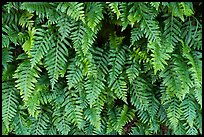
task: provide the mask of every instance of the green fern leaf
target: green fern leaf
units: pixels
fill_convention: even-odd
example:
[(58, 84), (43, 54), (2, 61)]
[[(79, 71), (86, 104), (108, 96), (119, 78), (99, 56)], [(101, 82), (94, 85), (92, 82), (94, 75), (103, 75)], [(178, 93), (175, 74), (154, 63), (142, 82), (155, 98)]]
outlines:
[(10, 127), (12, 120), (13, 119), (17, 112), (18, 99), (17, 94), (17, 89), (15, 87), (15, 83), (14, 83), (10, 81), (6, 81), (8, 82), (3, 82), (2, 85), (2, 102), (3, 100), (2, 105), (2, 121), (3, 121), (5, 125), (7, 130), (10, 131)]
[(122, 99), (127, 105), (127, 86), (126, 82), (125, 82), (123, 77), (121, 75), (119, 79), (116, 79), (111, 88), (111, 90), (115, 93), (116, 97), (119, 97), (117, 98)]
[(130, 89), (131, 99), (130, 101), (132, 105), (136, 107), (136, 109), (142, 110), (143, 111), (148, 109), (149, 103), (149, 101), (150, 103), (149, 98), (151, 94), (147, 91), (150, 90), (150, 87), (146, 84), (144, 79), (142, 79), (139, 77), (134, 80), (132, 85)]
[(109, 71), (109, 83), (108, 87), (112, 87), (111, 86), (117, 78), (121, 73), (122, 72), (122, 68), (125, 62), (125, 53), (124, 49), (120, 49), (122, 50), (118, 52), (115, 50), (110, 50), (109, 59), (109, 64), (107, 65), (111, 65), (112, 68)]
[(14, 49), (11, 47), (9, 48), (3, 48), (2, 53), (2, 64), (5, 70), (6, 69), (7, 70), (8, 63), (12, 62), (13, 60), (13, 56), (10, 54), (12, 54), (11, 49)]
[(34, 36), (36, 31), (35, 28), (28, 28), (29, 39), (25, 41), (25, 42), (22, 46), (23, 50), (27, 53), (28, 53), (29, 56), (30, 54), (30, 49), (33, 47), (34, 43), (35, 36)]
[(32, 48), (30, 52), (32, 56), (31, 61), (30, 59), (31, 63), (31, 68), (32, 68), (37, 64), (38, 64), (41, 59), (46, 55), (51, 48), (52, 47), (52, 43), (54, 42), (52, 39), (53, 37), (47, 29), (46, 30), (40, 29), (36, 29), (36, 37), (33, 48)]
[(123, 128), (122, 127), (133, 119), (135, 111), (131, 109), (129, 109), (127, 105), (124, 105), (119, 118), (118, 119), (117, 124), (116, 122), (116, 127), (115, 128), (119, 133), (121, 135), (123, 131)]
[(32, 117), (31, 118), (32, 123), (31, 126), (31, 135), (42, 135), (46, 134), (46, 131), (48, 126), (49, 120), (49, 116), (48, 118), (47, 114), (44, 113), (42, 114), (43, 113), (39, 114), (37, 119), (36, 119)]
[(15, 126), (14, 130), (17, 135), (23, 135), (21, 134), (26, 135), (30, 135), (28, 126), (26, 122), (26, 119), (22, 116), (26, 114), (19, 114), (21, 113), (17, 114), (14, 118), (14, 122), (13, 120)]
[(33, 14), (28, 12), (24, 12), (21, 16), (19, 20), (19, 25), (23, 27), (25, 26), (27, 28), (32, 28), (32, 27), (34, 23), (34, 20), (33, 22), (32, 17), (35, 15)]
[(150, 59), (152, 60), (152, 62), (154, 69), (154, 74), (158, 73), (157, 72), (157, 71), (162, 70), (166, 67), (163, 65), (167, 65), (167, 64), (166, 60), (170, 59), (170, 57), (169, 52), (170, 54), (173, 50), (173, 47), (166, 41), (164, 41), (162, 42), (163, 46), (160, 45), (156, 42), (149, 42), (148, 47), (149, 48), (152, 50), (152, 54), (150, 55), (154, 58)]
[(56, 126), (57, 130), (60, 134), (67, 135), (71, 129), (70, 126), (70, 124), (68, 120), (67, 116), (63, 115), (63, 112), (60, 112), (60, 110), (58, 110), (54, 112), (53, 115), (53, 119), (52, 119), (54, 123), (52, 123)]
[(70, 89), (75, 86), (78, 82), (82, 81), (83, 75), (82, 76), (82, 71), (78, 65), (76, 59), (73, 59), (73, 63), (72, 61), (68, 68), (68, 73), (66, 77), (67, 78), (67, 82), (69, 89)]
[(167, 117), (169, 118), (170, 124), (174, 131), (175, 130), (177, 129), (177, 126), (179, 122), (180, 117), (182, 113), (182, 110), (181, 110), (179, 101), (175, 98), (173, 98), (168, 107), (167, 112)]
[(119, 8), (119, 2), (111, 2), (113, 3), (109, 2), (106, 2), (109, 6), (112, 12), (116, 14), (118, 20), (121, 15)]
[(86, 11), (87, 9), (86, 17), (87, 15), (87, 25), (92, 29), (90, 30), (95, 31), (96, 27), (104, 17), (103, 16), (103, 7), (102, 3), (98, 2), (94, 2), (96, 3), (88, 3), (86, 4), (87, 8)]
[(127, 75), (130, 83), (134, 83), (132, 82), (137, 78), (135, 77), (139, 76), (139, 74), (141, 70), (141, 69), (138, 63), (134, 61), (131, 60), (131, 57), (129, 57), (127, 61), (128, 66), (129, 65), (126, 70)]
[(139, 39), (143, 37), (144, 34), (142, 30), (141, 32), (141, 29), (137, 28), (133, 28), (131, 31), (131, 45), (135, 45), (133, 44), (139, 40)]
[(186, 99), (181, 103), (183, 104), (181, 104), (184, 116), (186, 119), (188, 123), (191, 128), (193, 127), (194, 121), (196, 117), (196, 114), (195, 105), (193, 101), (193, 99), (190, 95), (186, 97)]
[(94, 101), (98, 100), (99, 95), (102, 91), (103, 89), (104, 91), (105, 86), (103, 82), (104, 82), (104, 79), (99, 76), (98, 78), (90, 77), (88, 79), (85, 83), (85, 89), (87, 94), (87, 98), (91, 109), (92, 107), (92, 105), (96, 102)]
[(37, 66), (31, 69), (27, 69), (31, 67), (30, 62), (27, 60), (20, 64), (20, 65), (15, 72), (14, 77), (15, 78), (18, 80), (14, 81), (18, 84), (14, 86), (16, 87), (20, 90), (20, 94), (23, 99), (24, 102), (27, 102), (33, 91), (35, 86), (35, 82), (36, 84), (37, 82), (36, 78), (39, 78), (39, 71), (41, 71)]
[(66, 58), (68, 55), (68, 50), (66, 45), (67, 44), (63, 42), (65, 41), (57, 40), (56, 44), (54, 46), (48, 53), (45, 58), (45, 64), (47, 71), (48, 69), (48, 74), (50, 79), (51, 85), (52, 90), (53, 88), (59, 77), (59, 76), (64, 69), (65, 67), (66, 69), (67, 58)]
[(58, 5), (56, 10), (61, 10), (59, 11), (64, 12), (69, 16), (77, 21), (80, 19), (81, 20), (84, 22), (85, 21), (84, 12), (84, 3), (74, 2), (71, 2), (67, 3), (61, 3)]
[(175, 18), (172, 14), (172, 16), (169, 16), (164, 22), (165, 24), (164, 31), (163, 35), (168, 39), (169, 43), (173, 45), (175, 47), (178, 41), (181, 34), (181, 28), (180, 30), (181, 26), (181, 23), (177, 20), (179, 19)]
[(69, 121), (70, 121), (76, 125), (79, 129), (82, 129), (84, 126), (84, 122), (85, 122), (83, 118), (83, 107), (81, 105), (81, 101), (79, 96), (76, 91), (71, 91), (73, 90), (66, 92), (66, 98), (63, 104), (61, 105), (64, 106), (65, 106), (65, 115)]

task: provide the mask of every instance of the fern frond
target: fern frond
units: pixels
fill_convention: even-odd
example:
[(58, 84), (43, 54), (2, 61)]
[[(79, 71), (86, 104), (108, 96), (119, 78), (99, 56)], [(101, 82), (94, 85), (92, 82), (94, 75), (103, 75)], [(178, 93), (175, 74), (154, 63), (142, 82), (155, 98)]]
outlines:
[[(16, 45), (18, 44), (18, 34), (19, 30), (17, 26), (17, 25), (12, 24), (11, 26), (5, 25), (2, 26), (2, 32), (4, 32), (4, 39), (6, 36), (5, 42), (3, 39), (3, 44), (2, 45), (3, 47), (1, 48), (8, 47), (9, 47), (10, 43), (10, 42), (8, 41), (10, 41)], [(9, 40), (7, 39), (9, 38)]]
[(54, 8), (52, 4), (47, 2), (34, 2), (30, 3), (26, 2), (23, 2), (20, 7), (20, 9), (29, 11), (30, 13), (34, 13), (34, 12), (41, 18), (45, 18), (45, 17), (49, 18), (49, 15), (50, 17), (53, 13), (54, 15)]
[(119, 5), (119, 10), (121, 13), (121, 17), (120, 15), (122, 23), (122, 25), (121, 23), (122, 27), (121, 31), (125, 30), (127, 27), (129, 23), (129, 21), (127, 17), (129, 13), (128, 3), (124, 2), (121, 2)]
[(51, 85), (52, 90), (54, 86), (58, 79), (60, 74), (62, 74), (62, 72), (65, 68), (66, 69), (67, 58), (66, 58), (68, 55), (68, 51), (67, 44), (63, 41), (65, 40), (64, 38), (62, 42), (59, 38), (56, 43), (52, 48), (47, 54), (45, 58), (45, 66), (48, 71), (48, 74), (50, 79)]
[[(194, 49), (202, 50), (202, 26), (198, 20), (196, 18), (195, 20), (191, 21), (193, 20), (186, 21), (183, 25), (183, 28), (181, 29), (182, 33), (181, 37), (182, 35), (182, 37), (185, 41), (185, 42), (188, 46), (193, 48)], [(193, 22), (196, 22), (196, 26), (192, 25), (195, 23)]]
[(30, 51), (32, 48), (34, 44), (35, 39), (34, 41), (35, 37), (36, 36), (34, 36), (36, 31), (35, 28), (28, 28), (29, 40), (28, 38), (22, 46), (23, 50), (27, 53), (29, 54), (27, 55), (30, 55)]
[(132, 82), (137, 78), (135, 77), (139, 76), (139, 74), (141, 70), (141, 69), (138, 63), (132, 60), (130, 55), (129, 58), (128, 57), (126, 64), (127, 62), (128, 66), (126, 70), (127, 76), (129, 80), (130, 83), (134, 83)]
[(94, 53), (93, 57), (95, 64), (96, 62), (96, 66), (98, 66), (99, 70), (97, 71), (100, 71), (100, 69), (102, 73), (107, 74), (108, 72), (108, 66), (107, 68), (108, 64), (108, 56), (107, 52), (105, 52), (102, 48), (96, 47), (94, 50), (93, 55)]
[(137, 127), (132, 127), (131, 130), (130, 135), (144, 135), (144, 131), (143, 126), (137, 125), (135, 126)]
[(150, 2), (150, 5), (156, 8), (156, 10), (158, 10), (160, 5), (160, 2)]
[(131, 45), (135, 45), (133, 44), (138, 41), (138, 40), (144, 36), (144, 34), (142, 30), (138, 28), (133, 28), (131, 31)]
[(19, 25), (23, 27), (25, 26), (27, 28), (32, 28), (32, 27), (34, 23), (34, 20), (33, 22), (32, 17), (35, 15), (33, 14), (28, 12), (24, 12), (21, 16), (19, 20)]
[(179, 122), (180, 117), (182, 113), (182, 111), (180, 107), (180, 102), (175, 98), (173, 98), (169, 104), (167, 111), (167, 117), (169, 118), (170, 124), (170, 126), (174, 129), (172, 130), (176, 130), (177, 128), (177, 126)]
[(92, 107), (92, 106), (98, 99), (99, 96), (102, 91), (103, 89), (104, 91), (105, 86), (103, 82), (105, 81), (104, 78), (103, 78), (99, 76), (98, 78), (94, 78), (93, 76), (91, 77), (89, 77), (87, 81), (85, 83), (85, 88), (87, 95), (87, 99), (89, 103), (91, 109)]
[(183, 121), (179, 121), (178, 125), (175, 131), (174, 130), (176, 136), (177, 135), (184, 135), (186, 133), (185, 126), (183, 126), (184, 122)]
[[(181, 82), (179, 78), (178, 80), (177, 73), (174, 71), (172, 70), (174, 70), (173, 67), (174, 69), (173, 65), (169, 64), (169, 67), (165, 68), (165, 70), (161, 71), (160, 76), (161, 77), (163, 78), (163, 83), (162, 81), (163, 85), (167, 86), (166, 87), (166, 94), (171, 97), (177, 93), (177, 92), (181, 92), (182, 91), (181, 86)], [(178, 97), (185, 94), (186, 93), (182, 94), (184, 93), (180, 93), (176, 95), (180, 95)], [(167, 99), (169, 98), (165, 97), (163, 97)]]
[(181, 100), (182, 100), (186, 97), (184, 96), (190, 92), (190, 88), (194, 87), (193, 86), (193, 83), (190, 78), (190, 73), (188, 69), (186, 64), (183, 62), (181, 57), (177, 56), (175, 59), (174, 64), (175, 64), (175, 68), (173, 68), (178, 75), (179, 75), (178, 78), (181, 82), (181, 90), (176, 92), (176, 96)]
[(86, 4), (87, 8), (86, 7), (87, 13), (86, 12), (87, 19), (86, 17), (87, 23), (87, 24), (91, 29), (92, 31), (96, 31), (94, 30), (98, 27), (96, 27), (104, 17), (103, 16), (103, 7), (102, 3), (99, 2), (91, 3), (92, 2)]
[(13, 119), (17, 112), (18, 100), (17, 93), (17, 89), (15, 87), (15, 83), (10, 81), (6, 81), (8, 82), (3, 82), (2, 85), (2, 120), (4, 123), (6, 127), (7, 131), (10, 131), (10, 126)]
[[(152, 97), (149, 103), (149, 104), (148, 108), (149, 106), (148, 111), (151, 119), (154, 120), (156, 119), (156, 116), (158, 112), (159, 108), (159, 102), (153, 94)], [(158, 130), (152, 129), (154, 132)], [(157, 123), (156, 125), (158, 125)]]
[(52, 40), (53, 36), (54, 35), (50, 34), (50, 33), (47, 29), (48, 28), (44, 29), (36, 29), (36, 38), (34, 44), (34, 45), (31, 50), (30, 52), (32, 56), (30, 62), (31, 60), (31, 68), (32, 68), (37, 64), (38, 64), (41, 59), (46, 55), (51, 48), (52, 47), (52, 43), (54, 43), (53, 38)]
[(56, 26), (60, 28), (58, 30), (62, 37), (62, 39), (66, 38), (70, 38), (71, 28), (72, 30), (71, 26), (72, 27), (71, 21), (70, 18), (69, 18), (66, 16), (62, 14), (63, 15), (59, 16), (56, 20), (57, 24)]
[(86, 108), (85, 112), (84, 110), (85, 119), (91, 122), (89, 123), (94, 126), (96, 129), (96, 130), (100, 130), (101, 124), (101, 118), (100, 114), (101, 112), (100, 108), (97, 107), (97, 104), (95, 107), (95, 104), (92, 108), (88, 108), (90, 107)]
[(198, 133), (197, 129), (194, 127), (187, 126), (187, 125), (187, 123), (184, 123), (184, 126), (186, 126), (185, 128), (186, 130), (186, 134), (191, 135), (197, 135)]
[(135, 114), (135, 111), (133, 109), (129, 109), (127, 105), (124, 105), (119, 118), (118, 118), (117, 122), (115, 126), (116, 131), (118, 131), (120, 135), (123, 133), (123, 126), (132, 120)]
[(184, 21), (183, 11), (180, 5), (178, 4), (180, 3), (170, 2), (168, 6), (168, 10), (172, 13), (173, 16), (178, 17), (183, 21)]
[(151, 18), (155, 17), (157, 15), (157, 11), (154, 10), (150, 8), (147, 8), (146, 4), (142, 3), (139, 3), (139, 9), (141, 12), (142, 19), (140, 24), (141, 30), (142, 31), (144, 31), (145, 37), (149, 39), (148, 40), (152, 42), (156, 41), (159, 42), (160, 40), (160, 35), (161, 33), (159, 29), (158, 22), (155, 20), (151, 20)]
[(122, 72), (122, 69), (125, 62), (125, 51), (126, 50), (122, 49), (118, 52), (115, 50), (110, 50), (109, 59), (109, 61), (108, 66), (109, 64), (112, 68), (109, 71), (109, 78), (108, 87), (112, 87), (111, 86), (117, 78)]
[(6, 48), (9, 47), (10, 41), (9, 42), (9, 37), (3, 34), (2, 35), (2, 48)]
[(117, 18), (118, 20), (121, 15), (119, 8), (119, 2), (106, 2), (109, 6), (112, 12), (116, 14)]
[(70, 123), (66, 115), (62, 114), (65, 113), (60, 110), (56, 110), (53, 114), (53, 118), (52, 121), (53, 119), (53, 124), (54, 124), (57, 130), (60, 134), (67, 135), (71, 129), (70, 127)]
[(74, 44), (73, 48), (74, 47), (76, 51), (78, 51), (80, 46), (82, 45), (82, 40), (85, 33), (85, 29), (84, 25), (80, 22), (75, 22), (73, 21), (71, 26), (72, 30), (71, 28), (71, 35), (70, 35), (72, 42), (73, 40), (73, 46)]
[(154, 57), (150, 60), (152, 60), (152, 62), (154, 69), (154, 74), (158, 73), (157, 72), (157, 71), (162, 70), (166, 67), (163, 65), (167, 65), (167, 62), (166, 61), (170, 59), (170, 57), (169, 52), (170, 54), (173, 50), (173, 46), (168, 43), (168, 41), (162, 41), (162, 46), (156, 42), (149, 42), (148, 44), (148, 48), (150, 48), (152, 52), (151, 56)]
[(198, 132), (202, 134), (202, 116), (201, 112), (199, 112), (195, 120), (195, 125), (198, 131)]
[(20, 94), (23, 99), (24, 102), (27, 102), (33, 91), (35, 86), (35, 83), (37, 83), (37, 78), (39, 78), (39, 71), (41, 71), (37, 66), (31, 69), (27, 69), (31, 67), (31, 65), (29, 61), (27, 60), (25, 61), (19, 65), (19, 66), (15, 72), (14, 77), (15, 78), (18, 80), (14, 81), (18, 84), (14, 86), (16, 87), (20, 90)]
[(12, 62), (13, 61), (13, 57), (12, 54), (11, 49), (14, 49), (11, 47), (9, 48), (3, 48), (2, 53), (2, 64), (5, 70), (7, 70), (8, 63)]
[(120, 117), (121, 108), (114, 108), (116, 107), (112, 108), (110, 107), (109, 109), (108, 107), (107, 116), (108, 114), (107, 129), (107, 134), (113, 133), (117, 133), (117, 131), (115, 129), (117, 122), (118, 118), (117, 120), (117, 117)]
[(170, 44), (175, 47), (178, 42), (179, 39), (181, 35), (181, 24), (178, 20), (177, 18), (172, 15), (168, 17), (164, 22), (165, 24), (164, 31), (163, 35), (167, 38)]
[(120, 76), (120, 78), (116, 79), (112, 86), (111, 85), (111, 90), (115, 93), (116, 97), (122, 100), (127, 104), (127, 89), (128, 91), (127, 87), (127, 83), (124, 81), (124, 77)]
[(66, 96), (65, 100), (62, 105), (63, 106), (65, 106), (65, 114), (64, 114), (70, 122), (74, 123), (74, 125), (75, 125), (80, 129), (82, 129), (84, 126), (84, 122), (85, 122), (83, 118), (84, 118), (83, 113), (83, 107), (81, 105), (81, 101), (79, 95), (78, 96), (77, 91), (76, 91), (71, 90), (66, 92)]
[(67, 84), (70, 90), (72, 87), (73, 87), (82, 80), (83, 77), (81, 68), (79, 66), (77, 63), (76, 59), (73, 59), (73, 60), (70, 64), (68, 68), (68, 73), (66, 77), (67, 79)]
[(41, 112), (40, 108), (41, 109), (40, 105), (39, 96), (39, 91), (34, 91), (36, 92), (32, 93), (31, 97), (28, 98), (28, 100), (25, 105), (26, 105), (29, 115), (36, 118), (39, 116), (37, 115)]
[(15, 134), (20, 135), (30, 135), (28, 126), (26, 122), (26, 118), (24, 118), (25, 113), (22, 112), (22, 113), (23, 114), (19, 113), (14, 117), (14, 121), (13, 121), (15, 128), (14, 127)]
[(183, 114), (188, 123), (191, 128), (193, 127), (195, 118), (196, 118), (196, 114), (195, 103), (194, 104), (193, 99), (189, 94), (181, 104), (181, 107), (183, 111)]
[(133, 81), (132, 87), (131, 85), (130, 90), (131, 99), (130, 101), (132, 105), (136, 107), (136, 109), (142, 110), (143, 111), (148, 109), (149, 103), (149, 98), (151, 94), (149, 93), (150, 87), (146, 84), (145, 80), (139, 77), (137, 78)]
[(32, 123), (30, 129), (31, 127), (31, 135), (42, 135), (46, 134), (47, 127), (49, 122), (49, 118), (46, 113), (41, 113), (37, 116), (39, 117), (36, 119), (32, 117), (31, 118)]
[(193, 8), (193, 4), (190, 2), (182, 2), (178, 4), (181, 6), (179, 7), (183, 10), (183, 14), (187, 16), (190, 16), (194, 14)]
[(56, 10), (60, 10), (61, 12), (65, 13), (69, 16), (77, 21), (80, 19), (81, 20), (84, 22), (85, 22), (84, 11), (84, 3), (76, 2), (71, 2), (67, 3), (67, 2), (65, 3), (59, 3), (59, 5), (58, 5)]
[[(90, 49), (90, 48), (93, 44), (96, 38), (96, 35), (97, 31), (94, 32), (94, 31), (89, 28), (86, 27), (85, 30), (86, 28), (86, 33), (84, 35), (82, 40), (82, 44), (81, 48), (85, 57), (87, 57), (85, 56), (89, 53), (87, 53)], [(100, 28), (99, 25), (98, 28)]]
[(160, 105), (158, 112), (159, 121), (163, 123), (165, 123), (167, 120), (167, 113), (165, 107), (162, 105)]

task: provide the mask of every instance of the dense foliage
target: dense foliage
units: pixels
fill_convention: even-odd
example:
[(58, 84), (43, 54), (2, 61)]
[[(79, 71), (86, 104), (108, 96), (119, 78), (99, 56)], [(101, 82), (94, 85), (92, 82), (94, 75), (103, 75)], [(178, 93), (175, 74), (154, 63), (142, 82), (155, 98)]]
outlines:
[(202, 135), (202, 9), (202, 3), (191, 2), (71, 2), (8, 2), (3, 5), (2, 10), (2, 130), (3, 134), (44, 134), (48, 135), (65, 134), (106, 134), (110, 135), (117, 134), (175, 134), (179, 135), (186, 134)]

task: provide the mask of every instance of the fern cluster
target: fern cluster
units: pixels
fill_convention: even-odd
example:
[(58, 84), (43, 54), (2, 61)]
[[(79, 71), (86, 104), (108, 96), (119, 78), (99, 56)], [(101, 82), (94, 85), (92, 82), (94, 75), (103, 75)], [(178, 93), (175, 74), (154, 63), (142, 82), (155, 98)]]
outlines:
[(202, 3), (192, 2), (53, 2), (8, 2), (3, 5), (2, 10), (2, 134), (31, 135), (120, 135), (128, 134), (133, 135), (169, 134), (180, 135), (197, 135), (202, 134), (202, 39), (202, 16), (201, 11)]

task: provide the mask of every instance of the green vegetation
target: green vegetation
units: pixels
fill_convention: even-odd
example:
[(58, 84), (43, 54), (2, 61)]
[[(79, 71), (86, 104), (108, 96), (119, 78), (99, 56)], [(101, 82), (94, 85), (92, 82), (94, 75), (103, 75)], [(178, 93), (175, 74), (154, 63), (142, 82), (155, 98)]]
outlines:
[(183, 135), (202, 135), (202, 9), (202, 2), (77, 2), (8, 2), (3, 5), (2, 10), (2, 134), (29, 135), (88, 135), (92, 134), (107, 135), (138, 135), (164, 134)]

